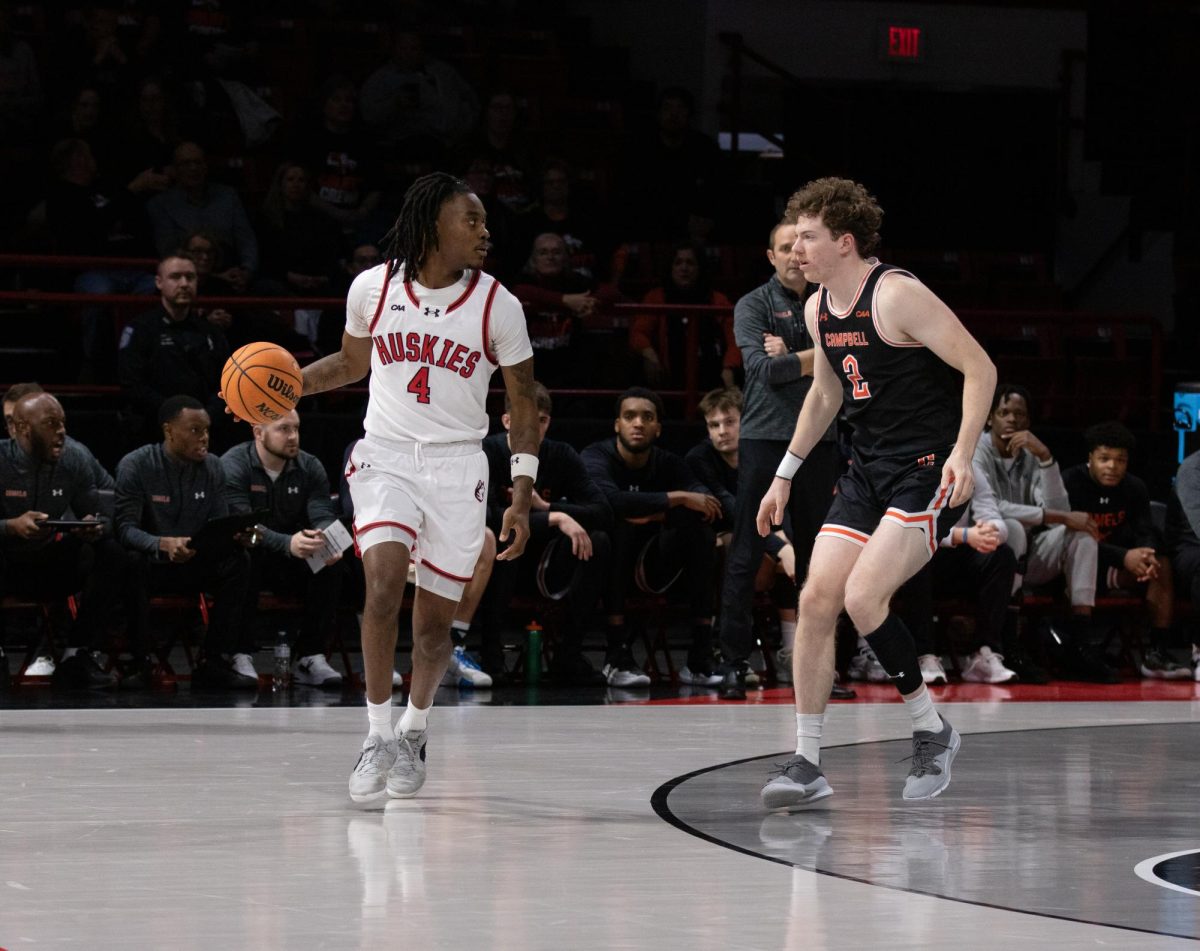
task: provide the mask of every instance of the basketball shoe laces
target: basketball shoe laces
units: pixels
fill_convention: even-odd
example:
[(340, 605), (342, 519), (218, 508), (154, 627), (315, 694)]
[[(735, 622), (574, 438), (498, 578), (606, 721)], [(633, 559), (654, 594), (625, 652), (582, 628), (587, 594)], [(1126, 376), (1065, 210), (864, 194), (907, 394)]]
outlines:
[(918, 778), (929, 774), (940, 775), (942, 771), (934, 760), (939, 753), (934, 751), (934, 747), (944, 750), (949, 749), (949, 745), (941, 743), (930, 737), (925, 737), (913, 740), (913, 754), (896, 762), (901, 763), (911, 760), (913, 764), (909, 774)]

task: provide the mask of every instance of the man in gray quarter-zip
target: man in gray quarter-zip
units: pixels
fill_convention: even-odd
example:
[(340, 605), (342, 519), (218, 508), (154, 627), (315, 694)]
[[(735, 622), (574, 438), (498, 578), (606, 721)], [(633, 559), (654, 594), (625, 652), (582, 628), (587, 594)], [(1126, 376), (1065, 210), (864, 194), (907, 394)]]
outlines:
[[(55, 396), (38, 390), (18, 399), (13, 407), (12, 438), (0, 443), (0, 484), (4, 487), (0, 527), (0, 589), (5, 593), (48, 600), (63, 599), (82, 591), (76, 623), (67, 627), (65, 655), (53, 673), (56, 686), (102, 688), (115, 686), (117, 677), (104, 669), (105, 659), (99, 654), (122, 584), (123, 554), (112, 538), (110, 519), (102, 512), (101, 491), (111, 489), (112, 480), (83, 445), (67, 438), (65, 411)], [(94, 526), (60, 530), (44, 524), (49, 519), (94, 519)]]
[(300, 449), (300, 417), (293, 409), (271, 424), (252, 426), (253, 439), (233, 447), (220, 458), (225, 474), (225, 497), (232, 512), (248, 512), (269, 508), (271, 512), (255, 533), (260, 540), (250, 548), (250, 573), (242, 615), (249, 628), (262, 589), (278, 594), (301, 594), (304, 606), (294, 652), (298, 658), (295, 675), (296, 683), (338, 689), (343, 678), (327, 661), (323, 649), (335, 622), (343, 569), (340, 552), (314, 574), (305, 560), (324, 548), (322, 530), (338, 519), (327, 475), (319, 459)]
[(126, 455), (117, 466), (115, 520), (117, 538), (130, 552), (130, 639), (137, 658), (145, 658), (149, 649), (149, 601), (153, 594), (211, 594), (214, 599), (201, 662), (192, 673), (192, 688), (256, 688), (258, 683), (250, 655), (254, 648), (240, 624), (249, 568), (246, 551), (236, 543), (224, 549), (193, 549), (188, 543), (209, 520), (230, 514), (224, 493), (225, 473), (218, 458), (208, 453), (210, 419), (202, 404), (190, 395), (168, 397), (158, 412), (164, 441), (142, 447)]

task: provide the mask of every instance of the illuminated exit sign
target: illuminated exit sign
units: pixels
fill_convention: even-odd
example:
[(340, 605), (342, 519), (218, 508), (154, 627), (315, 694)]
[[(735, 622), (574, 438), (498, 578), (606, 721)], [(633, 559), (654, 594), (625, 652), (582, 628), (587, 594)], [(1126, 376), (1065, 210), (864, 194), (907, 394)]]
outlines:
[(881, 59), (891, 62), (906, 62), (913, 63), (922, 61), (924, 57), (926, 37), (924, 29), (919, 26), (891, 24), (885, 22), (881, 26)]

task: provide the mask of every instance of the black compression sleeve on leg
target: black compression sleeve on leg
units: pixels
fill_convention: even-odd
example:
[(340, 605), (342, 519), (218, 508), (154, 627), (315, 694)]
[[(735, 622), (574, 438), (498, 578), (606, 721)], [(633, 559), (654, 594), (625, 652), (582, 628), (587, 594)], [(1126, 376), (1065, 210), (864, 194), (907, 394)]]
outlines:
[(902, 695), (911, 694), (921, 686), (922, 679), (913, 638), (902, 620), (895, 614), (889, 613), (884, 622), (875, 630), (863, 636), (894, 684)]

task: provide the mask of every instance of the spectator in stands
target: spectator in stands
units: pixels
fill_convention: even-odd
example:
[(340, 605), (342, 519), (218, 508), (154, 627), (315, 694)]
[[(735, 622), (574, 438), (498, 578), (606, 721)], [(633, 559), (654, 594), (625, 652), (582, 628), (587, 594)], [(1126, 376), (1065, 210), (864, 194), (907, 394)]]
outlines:
[[(382, 253), (378, 244), (372, 241), (351, 241), (345, 252), (340, 258), (332, 276), (328, 296), (344, 298), (354, 278), (363, 271), (382, 263)], [(316, 350), (322, 354), (337, 352), (340, 348), (345, 322), (345, 307), (331, 311), (323, 311), (318, 318), (315, 345)]]
[[(452, 646), (452, 658), (441, 683), (445, 686), (455, 686), (467, 689), (492, 687), (493, 676), (481, 667), (466, 649), (466, 641), (477, 610), (482, 600), (496, 562), (497, 545), (495, 535), (489, 528), (484, 529), (484, 541), (470, 580), (465, 586), (451, 625), (449, 634)], [(354, 507), (347, 480), (351, 453), (358, 441), (357, 437), (347, 445), (344, 452), (339, 492), (344, 520), (354, 527)], [(350, 561), (347, 569), (349, 586), (352, 590), (352, 601), (361, 604), (365, 586), (365, 579), (360, 556)], [(394, 668), (392, 682), (394, 690), (403, 687), (403, 676)], [(410, 563), (408, 583), (413, 583), (416, 576), (416, 563)], [(495, 670), (503, 670), (502, 660)], [(358, 617), (361, 626), (362, 615), (360, 610)]]
[[(1187, 591), (1194, 613), (1200, 609), (1200, 452), (1194, 452), (1185, 458), (1179, 468), (1168, 504), (1167, 521), (1167, 550), (1180, 588)], [(1192, 650), (1193, 678), (1200, 683), (1200, 638), (1192, 621)]]
[(523, 267), (532, 238), (526, 240), (521, 237), (526, 232), (520, 227), (517, 216), (495, 195), (496, 178), (493, 160), (489, 156), (468, 154), (463, 166), (462, 177), (484, 205), (489, 233), (489, 253), (481, 269), (507, 281)]
[(716, 536), (711, 525), (721, 516), (721, 504), (691, 472), (682, 458), (655, 445), (662, 432), (663, 404), (657, 393), (637, 386), (623, 392), (616, 403), (615, 438), (598, 441), (585, 448), (581, 454), (589, 475), (607, 498), (614, 515), (612, 534), (612, 567), (605, 599), (608, 647), (603, 673), (610, 687), (648, 687), (649, 677), (637, 670), (625, 621), (626, 596), (632, 581), (646, 594), (662, 595), (672, 588), (685, 599), (692, 620), (693, 634), (686, 666), (678, 672), (682, 682), (712, 687), (721, 681), (715, 673), (711, 624), (714, 601), (713, 578)]
[(566, 242), (570, 268), (595, 279), (598, 273), (598, 262), (609, 251), (599, 232), (602, 219), (593, 209), (581, 206), (580, 201), (572, 196), (573, 186), (570, 166), (562, 159), (550, 159), (543, 165), (540, 182), (539, 200), (522, 216), (523, 233), (530, 236), (546, 233), (559, 234)]
[(94, 83), (85, 82), (72, 90), (70, 98), (64, 105), (62, 114), (56, 117), (51, 137), (56, 140), (65, 139), (75, 139), (84, 141), (89, 145), (96, 160), (102, 167), (111, 168), (112, 151), (114, 146), (115, 132), (105, 110), (104, 94)]
[(183, 141), (175, 148), (169, 173), (174, 184), (147, 204), (147, 212), (151, 220), (157, 252), (163, 257), (181, 246), (188, 235), (198, 231), (208, 231), (222, 243), (223, 257), (244, 272), (238, 279), (245, 287), (258, 268), (258, 242), (240, 198), (234, 188), (209, 181), (208, 165), (204, 150), (195, 142)]
[(287, 293), (300, 296), (323, 296), (329, 292), (333, 272), (336, 267), (341, 239), (340, 230), (314, 206), (309, 174), (302, 165), (286, 161), (277, 168), (262, 207), (259, 229), (262, 275), (284, 287)]
[[(150, 254), (149, 229), (140, 200), (164, 187), (165, 181), (150, 169), (143, 170), (123, 186), (102, 183), (90, 145), (83, 140), (74, 138), (58, 141), (51, 151), (50, 164), (55, 177), (46, 199), (46, 221), (56, 250), (62, 254), (103, 257), (138, 257)], [(85, 379), (110, 378), (115, 342), (112, 312), (105, 306), (87, 306), (83, 313), (82, 347)], [(154, 292), (154, 276), (146, 269), (123, 266), (92, 266), (75, 277), (74, 291), (84, 294), (149, 294)]]
[(65, 75), (59, 78), (79, 84), (85, 84), (115, 100), (128, 94), (137, 62), (137, 51), (131, 48), (120, 32), (119, 11), (116, 4), (91, 6), (83, 12), (82, 31), (70, 32), (65, 37), (66, 54), (60, 59), (60, 67)]
[(1173, 574), (1160, 533), (1153, 524), (1149, 494), (1144, 481), (1128, 472), (1129, 457), (1137, 442), (1132, 433), (1120, 423), (1108, 422), (1090, 426), (1084, 434), (1089, 459), (1062, 474), (1072, 508), (1087, 513), (1098, 528), (1099, 551), (1096, 582), (1098, 592), (1133, 591), (1144, 597), (1150, 618), (1149, 644), (1139, 665), (1143, 677), (1156, 679), (1189, 679), (1190, 671), (1170, 656), (1170, 628), (1173, 622), (1174, 602)]
[[(635, 316), (630, 322), (629, 345), (635, 356), (640, 358), (642, 378), (652, 386), (673, 385), (682, 386), (686, 375), (688, 322), (696, 321), (696, 338), (697, 380), (701, 387), (735, 385), (735, 368), (741, 368), (742, 358), (734, 336), (734, 320), (732, 314), (664, 312), (649, 312)], [(705, 256), (697, 245), (686, 241), (675, 244), (672, 249), (668, 275), (663, 285), (646, 293), (641, 303), (656, 305), (661, 304), (732, 307), (730, 301), (721, 293), (712, 289), (706, 273)]]
[[(613, 517), (606, 498), (589, 476), (580, 455), (567, 443), (544, 438), (552, 419), (552, 400), (542, 383), (534, 383), (540, 430), (539, 471), (535, 483), (530, 518), (530, 537), (523, 557), (515, 561), (496, 561), (485, 596), (486, 630), (484, 665), (493, 675), (502, 670), (503, 661), (499, 638), (508, 625), (510, 602), (518, 587), (552, 601), (566, 600), (567, 622), (561, 629), (549, 670), (552, 681), (579, 686), (605, 682), (583, 655), (583, 639), (601, 595), (609, 566), (610, 542), (605, 530)], [(489, 461), (488, 524), (493, 531), (499, 531), (503, 512), (511, 502), (512, 482), (509, 466), (511, 454), (507, 433), (511, 425), (508, 399), (501, 419), (505, 432), (488, 436), (482, 444)]]
[(705, 242), (715, 229), (717, 196), (720, 179), (720, 152), (713, 138), (693, 129), (694, 99), (688, 91), (679, 87), (667, 87), (660, 95), (656, 117), (656, 127), (648, 137), (634, 140), (625, 163), (623, 193), (626, 197), (626, 210), (637, 217), (630, 227), (642, 240), (670, 240), (685, 234), (694, 241)]
[(512, 292), (523, 304), (539, 375), (547, 386), (576, 385), (587, 376), (575, 346), (576, 335), (581, 321), (595, 311), (599, 300), (592, 292), (593, 282), (584, 275), (569, 269), (566, 243), (558, 234), (546, 233), (535, 238), (528, 262)]
[(162, 422), (157, 418), (163, 402), (171, 393), (187, 394), (215, 413), (223, 413), (224, 408), (217, 396), (220, 372), (230, 352), (222, 328), (197, 314), (196, 305), (197, 270), (195, 262), (184, 252), (165, 256), (158, 264), (156, 282), (160, 295), (159, 306), (141, 315), (128, 325), (122, 334), (118, 359), (118, 374), (127, 408), (139, 433), (152, 432), (155, 422), (161, 431)]
[[(974, 628), (971, 648), (960, 671), (965, 682), (996, 684), (1009, 682), (1018, 677), (1018, 671), (1005, 655), (1004, 638), (1017, 562), (1014, 550), (1007, 545), (1008, 526), (999, 509), (986, 471), (976, 463), (973, 467), (975, 489), (968, 508), (940, 544), (931, 561), (901, 588), (898, 597), (904, 603), (898, 612), (913, 633), (923, 682), (928, 685), (946, 685), (948, 677), (934, 646), (932, 623), (935, 597), (974, 601)], [(1020, 668), (1022, 682), (1045, 682), (1045, 672), (1028, 664)], [(867, 670), (872, 672), (878, 663), (866, 642)]]
[(494, 173), (494, 195), (512, 214), (522, 215), (529, 210), (532, 202), (530, 172), (533, 167), (533, 153), (518, 133), (518, 104), (513, 92), (500, 88), (489, 95), (484, 108), (480, 128), (466, 142), (463, 152), (472, 158), (483, 158), (489, 162)]
[(343, 677), (326, 661), (324, 646), (330, 639), (335, 623), (342, 578), (341, 551), (329, 557), (315, 574), (307, 560), (325, 549), (324, 530), (338, 518), (325, 469), (317, 458), (300, 449), (300, 417), (293, 410), (271, 424), (252, 426), (253, 439), (232, 448), (221, 457), (225, 475), (225, 494), (231, 512), (251, 512), (269, 508), (270, 513), (259, 525), (254, 544), (249, 548), (250, 572), (242, 614), (246, 627), (251, 626), (262, 590), (302, 598), (303, 607), (293, 653), (297, 656), (295, 679), (298, 684), (340, 689)]
[[(64, 600), (82, 590), (77, 619), (66, 630), (67, 647), (58, 666), (40, 657), (30, 675), (54, 675), (54, 684), (72, 688), (105, 688), (115, 686), (117, 677), (105, 669), (104, 642), (124, 577), (124, 555), (112, 539), (110, 511), (101, 493), (111, 494), (114, 483), (85, 446), (66, 437), (66, 414), (57, 399), (37, 388), (14, 400), (10, 439), (0, 443), (0, 483), (4, 488), (2, 531), (0, 535), (0, 586), (5, 594), (45, 600)], [(42, 524), (48, 519), (88, 520), (92, 526), (59, 530)]]
[(401, 24), (382, 35), (390, 58), (365, 80), (360, 95), (360, 107), (364, 120), (388, 147), (435, 156), (461, 140), (474, 126), (479, 110), (478, 99), (473, 89), (452, 65), (427, 53), (421, 33)]
[(225, 492), (225, 473), (219, 459), (208, 452), (210, 417), (200, 400), (181, 394), (164, 399), (158, 415), (163, 441), (141, 447), (123, 457), (117, 465), (115, 529), (117, 538), (129, 552), (130, 580), (130, 646), (139, 665), (138, 677), (149, 679), (151, 640), (148, 616), (150, 597), (164, 593), (197, 595), (205, 593), (213, 596), (202, 660), (192, 674), (192, 688), (256, 689), (258, 682), (251, 656), (255, 648), (242, 624), (242, 611), (249, 579), (248, 536), (227, 545), (216, 544), (195, 549), (188, 543), (209, 520), (230, 514)]
[[(722, 590), (720, 642), (725, 661), (720, 697), (727, 700), (745, 699), (745, 682), (753, 674), (747, 661), (754, 646), (751, 611), (754, 585), (767, 542), (758, 533), (755, 523), (759, 502), (770, 485), (791, 438), (797, 414), (812, 383), (814, 346), (802, 316), (809, 289), (799, 264), (794, 225), (779, 223), (769, 232), (766, 256), (775, 272), (769, 280), (740, 298), (734, 312), (734, 333), (745, 367), (745, 403), (738, 422), (739, 506), (735, 513)], [(789, 494), (788, 512), (795, 565), (791, 575), (798, 589), (806, 575), (813, 542), (827, 512), (842, 464), (836, 441), (836, 424), (831, 425), (795, 476), (797, 488)]]
[(41, 115), (44, 99), (37, 59), (29, 43), (15, 35), (12, 25), (13, 4), (7, 0), (0, 1), (0, 137), (5, 143), (27, 141), (31, 138)]
[(174, 150), (182, 139), (178, 102), (166, 81), (156, 76), (149, 76), (141, 79), (135, 91), (135, 108), (122, 125), (118, 139), (113, 145), (114, 172), (128, 179), (148, 168), (161, 177), (164, 189), (169, 182), (167, 171), (173, 160)]
[[(311, 175), (312, 203), (315, 209), (342, 228), (363, 231), (368, 222), (376, 222), (381, 195), (377, 152), (372, 138), (361, 128), (356, 108), (357, 94), (353, 81), (341, 74), (327, 79), (316, 96), (317, 110), (313, 119), (297, 129), (287, 150), (288, 160), (308, 170)], [(389, 221), (376, 228), (381, 234), (388, 227)]]
[(1086, 511), (1073, 510), (1058, 464), (1047, 446), (1031, 430), (1032, 400), (1027, 390), (1018, 384), (999, 384), (989, 418), (989, 428), (975, 450), (974, 462), (984, 471), (996, 495), (998, 507), (1008, 526), (1008, 540), (1018, 560), (1018, 573), (1014, 581), (1014, 593), (1019, 593), (1022, 585), (1039, 586), (1064, 575), (1071, 609), (1070, 625), (1064, 642), (1063, 673), (1069, 677), (1100, 683), (1118, 683), (1117, 673), (1104, 662), (1102, 636), (1092, 623), (1096, 589), (1099, 529)]

